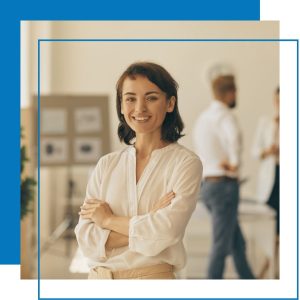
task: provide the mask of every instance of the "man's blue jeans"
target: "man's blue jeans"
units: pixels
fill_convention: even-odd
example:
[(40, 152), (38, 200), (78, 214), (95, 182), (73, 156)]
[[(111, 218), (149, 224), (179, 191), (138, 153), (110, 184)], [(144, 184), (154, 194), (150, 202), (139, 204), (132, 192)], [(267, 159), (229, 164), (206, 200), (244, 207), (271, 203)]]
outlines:
[(212, 247), (208, 269), (208, 279), (222, 279), (225, 265), (225, 259), (227, 255), (232, 255), (234, 260), (235, 268), (241, 279), (255, 279), (247, 261), (245, 242), (238, 221), (239, 186), (238, 181), (230, 178), (225, 178), (218, 181), (205, 181), (202, 183), (201, 196), (212, 217), (213, 235), (213, 240)]

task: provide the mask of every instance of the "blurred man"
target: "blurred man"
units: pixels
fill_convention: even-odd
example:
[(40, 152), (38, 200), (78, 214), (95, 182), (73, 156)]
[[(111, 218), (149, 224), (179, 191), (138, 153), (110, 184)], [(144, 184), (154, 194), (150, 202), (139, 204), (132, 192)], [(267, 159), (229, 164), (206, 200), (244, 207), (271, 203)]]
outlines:
[(208, 270), (208, 279), (219, 279), (223, 278), (226, 255), (232, 254), (236, 270), (240, 278), (245, 279), (253, 279), (254, 277), (247, 261), (245, 243), (238, 221), (239, 185), (238, 179), (241, 151), (241, 136), (237, 120), (231, 111), (236, 105), (236, 89), (234, 76), (230, 74), (216, 76), (212, 81), (212, 89), (215, 98), (207, 109), (201, 114), (196, 123), (194, 134), (196, 149), (203, 162), (203, 173), (204, 179), (201, 191), (201, 197), (212, 216), (213, 236), (213, 241)]

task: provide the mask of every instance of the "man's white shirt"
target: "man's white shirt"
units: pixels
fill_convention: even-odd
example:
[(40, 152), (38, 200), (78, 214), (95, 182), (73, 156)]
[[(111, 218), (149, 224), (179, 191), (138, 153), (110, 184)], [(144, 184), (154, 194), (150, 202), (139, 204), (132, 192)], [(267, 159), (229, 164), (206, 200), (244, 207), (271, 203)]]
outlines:
[(224, 170), (221, 166), (222, 161), (226, 161), (235, 166), (240, 166), (241, 160), (242, 141), (240, 129), (236, 118), (229, 108), (219, 100), (213, 100), (209, 107), (201, 113), (196, 122), (193, 135), (196, 151), (203, 164), (203, 177), (214, 176), (223, 176), (238, 177), (238, 172), (229, 172)]

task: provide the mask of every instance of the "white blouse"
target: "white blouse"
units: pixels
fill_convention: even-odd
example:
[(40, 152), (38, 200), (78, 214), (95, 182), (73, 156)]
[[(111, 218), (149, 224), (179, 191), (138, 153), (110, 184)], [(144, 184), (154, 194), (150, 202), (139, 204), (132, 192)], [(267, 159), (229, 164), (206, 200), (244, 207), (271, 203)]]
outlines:
[[(131, 217), (129, 224), (129, 245), (109, 251), (105, 251), (105, 245), (111, 230), (102, 229), (90, 220), (79, 219), (75, 232), (79, 246), (83, 253), (88, 259), (89, 267), (102, 266), (114, 270), (128, 269), (166, 263), (174, 266), (176, 271), (184, 267), (186, 260), (185, 250), (182, 241), (187, 224), (196, 206), (202, 177), (202, 164), (198, 156), (183, 146), (175, 142), (165, 147), (154, 151), (137, 184), (136, 183), (136, 151), (133, 146), (129, 146), (123, 150), (111, 153), (101, 158), (95, 168), (87, 185), (86, 199), (99, 199), (107, 201), (115, 215)], [(156, 202), (170, 191), (174, 191), (176, 195), (170, 205), (153, 213), (149, 213)]]
[(252, 153), (254, 157), (260, 160), (260, 166), (257, 175), (257, 182), (256, 199), (258, 202), (265, 203), (267, 202), (271, 194), (275, 179), (275, 171), (276, 163), (278, 163), (277, 159), (274, 155), (270, 155), (263, 159), (260, 158), (262, 151), (270, 147), (274, 144), (279, 145), (279, 126), (275, 123), (274, 119), (267, 117), (261, 117), (258, 124), (253, 145), (252, 149)]

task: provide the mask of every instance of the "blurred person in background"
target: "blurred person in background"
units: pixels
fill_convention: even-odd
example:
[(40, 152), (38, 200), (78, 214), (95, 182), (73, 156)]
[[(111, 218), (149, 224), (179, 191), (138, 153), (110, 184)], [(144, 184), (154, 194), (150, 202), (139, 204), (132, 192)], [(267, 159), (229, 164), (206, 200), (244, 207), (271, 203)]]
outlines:
[(276, 220), (276, 232), (278, 236), (280, 230), (279, 221), (279, 205), (280, 177), (279, 179), (280, 168), (279, 149), (280, 151), (279, 136), (279, 115), (280, 91), (278, 86), (274, 94), (274, 113), (272, 118), (262, 117), (259, 122), (258, 125), (253, 146), (253, 156), (260, 160), (260, 168), (257, 183), (257, 200), (262, 203), (266, 203), (275, 210), (277, 215)]
[(89, 279), (175, 279), (175, 272), (184, 267), (186, 260), (183, 238), (186, 226), (196, 206), (202, 175), (202, 164), (198, 156), (176, 142), (182, 136), (183, 124), (178, 110), (177, 83), (167, 71), (159, 65), (147, 62), (131, 64), (121, 76), (117, 83), (117, 92), (116, 103), (119, 120), (118, 134), (121, 141), (128, 145), (125, 149), (108, 154), (100, 159), (88, 183), (85, 201), (81, 208), (79, 222), (75, 229), (75, 233), (80, 248), (89, 261), (90, 270)]
[(236, 88), (234, 75), (219, 71), (211, 80), (214, 97), (209, 107), (204, 111), (200, 115), (196, 122), (194, 132), (194, 138), (197, 154), (200, 156), (203, 163), (203, 179), (201, 191), (201, 198), (211, 215), (213, 232), (212, 245), (207, 275), (209, 279), (222, 279), (225, 266), (225, 260), (228, 255), (232, 255), (236, 270), (241, 279), (255, 279), (247, 260), (245, 241), (238, 220), (239, 188), (239, 171), (242, 147), (241, 138), (241, 134), (236, 117), (232, 114), (232, 110), (236, 105)]
[[(279, 277), (279, 265), (278, 261), (279, 249), (280, 221), (280, 144), (279, 140), (280, 108), (280, 89), (279, 87), (275, 90), (273, 102), (274, 112), (272, 117), (265, 116), (260, 118), (256, 132), (252, 151), (255, 158), (259, 159), (260, 165), (257, 180), (257, 201), (266, 204), (276, 211), (276, 247), (277, 277)], [(267, 261), (263, 269), (264, 270), (268, 269), (269, 262)]]

